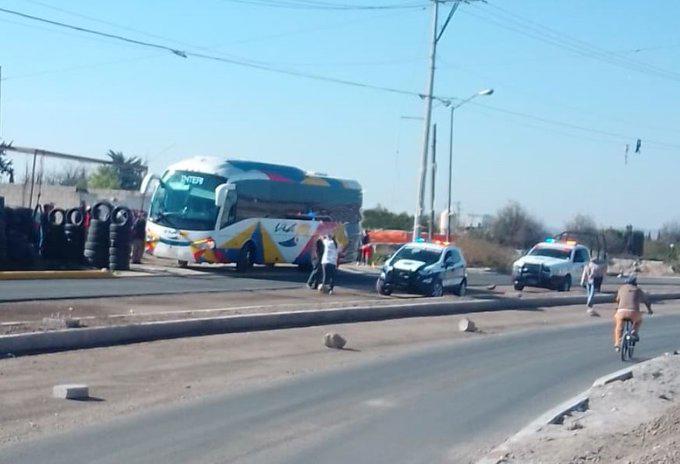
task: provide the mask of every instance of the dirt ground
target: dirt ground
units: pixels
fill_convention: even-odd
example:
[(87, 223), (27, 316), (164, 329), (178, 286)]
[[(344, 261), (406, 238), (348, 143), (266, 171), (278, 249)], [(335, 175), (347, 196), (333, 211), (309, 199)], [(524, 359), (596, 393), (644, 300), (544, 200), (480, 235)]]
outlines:
[[(299, 288), (287, 289), (201, 293), (199, 298), (194, 294), (182, 294), (31, 301), (0, 303), (0, 335), (44, 330), (42, 318), (74, 318), (79, 320), (82, 326), (91, 327), (177, 319), (313, 309), (326, 309), (367, 305), (389, 305), (424, 299), (420, 296), (403, 294), (386, 297), (378, 295), (369, 284), (366, 288), (354, 288), (338, 286), (332, 297), (312, 291), (300, 284)], [(509, 286), (494, 286), (493, 288), (477, 287), (470, 289), (468, 295), (462, 298), (451, 295), (442, 297), (451, 301), (494, 298), (515, 298), (519, 294)], [(551, 296), (564, 296), (553, 291), (537, 288), (527, 288), (522, 293), (523, 298)], [(575, 288), (568, 294), (585, 296), (582, 288)]]
[(589, 406), (586, 411), (574, 413), (566, 418), (563, 424), (546, 426), (538, 433), (509, 444), (509, 448), (500, 452), (498, 463), (547, 464), (622, 463), (637, 464), (669, 464), (680, 463), (680, 402), (680, 356), (674, 355), (657, 358), (634, 367), (632, 379), (592, 388), (589, 397)]
[[(482, 333), (471, 334), (458, 332), (459, 316), (438, 317), (249, 333), (217, 335), (5, 359), (0, 359), (0, 446), (44, 434), (50, 434), (173, 402), (189, 400), (221, 392), (242, 390), (312, 372), (337, 368), (354, 363), (367, 361), (437, 341), (491, 336), (503, 332), (546, 326), (609, 323), (612, 310), (602, 310), (602, 318), (587, 317), (582, 305), (525, 311), (504, 311), (477, 313), (471, 316)], [(87, 383), (90, 387), (90, 393), (97, 400), (82, 402), (58, 400), (51, 397), (52, 386), (61, 383)], [(323, 333), (335, 330), (347, 337), (349, 350), (336, 351), (325, 348), (322, 342)], [(658, 308), (660, 314), (680, 309), (680, 303), (671, 302)]]

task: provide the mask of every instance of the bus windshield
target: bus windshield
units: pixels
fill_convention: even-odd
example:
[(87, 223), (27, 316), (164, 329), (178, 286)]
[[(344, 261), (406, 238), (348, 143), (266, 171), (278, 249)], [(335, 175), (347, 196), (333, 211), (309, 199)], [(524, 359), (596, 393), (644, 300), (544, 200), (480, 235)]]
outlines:
[(226, 182), (224, 178), (214, 175), (184, 171), (173, 171), (165, 174), (154, 195), (150, 209), (150, 220), (164, 226), (180, 229), (193, 230), (214, 230), (219, 209), (215, 204), (215, 188), (219, 185)]

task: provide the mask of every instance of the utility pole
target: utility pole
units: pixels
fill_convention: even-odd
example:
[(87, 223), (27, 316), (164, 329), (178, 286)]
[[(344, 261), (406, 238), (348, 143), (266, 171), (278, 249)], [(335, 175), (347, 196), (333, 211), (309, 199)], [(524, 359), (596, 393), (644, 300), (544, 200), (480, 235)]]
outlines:
[(426, 105), (425, 112), (424, 129), (421, 158), (420, 176), (418, 194), (418, 200), (414, 219), (413, 236), (412, 238), (414, 242), (420, 237), (420, 224), (421, 216), (423, 212), (428, 156), (429, 137), (432, 112), (432, 98), (434, 81), (436, 58), (439, 0), (434, 0), (433, 5), (432, 28), (431, 45), (429, 61), (429, 74), (426, 93), (424, 97)]
[(0, 66), (0, 140), (2, 136), (2, 130), (1, 132), (2, 126), (2, 66)]
[(428, 237), (429, 241), (432, 241), (434, 232), (435, 214), (435, 188), (436, 166), (436, 150), (437, 130), (437, 126), (435, 123), (433, 127), (432, 146), (431, 178), (430, 212), (430, 219), (428, 233)]
[(437, 43), (441, 38), (454, 14), (460, 5), (465, 0), (455, 0), (447, 17), (440, 30), (438, 30), (439, 8), (439, 4), (447, 0), (432, 0), (433, 6), (431, 40), (429, 62), (429, 73), (426, 92), (423, 96), (425, 103), (425, 112), (419, 183), (418, 194), (418, 199), (414, 216), (413, 239), (415, 241), (419, 237), (421, 226), (420, 222), (424, 207), (424, 201), (427, 171), (428, 151), (431, 120), (434, 82), (436, 63)]

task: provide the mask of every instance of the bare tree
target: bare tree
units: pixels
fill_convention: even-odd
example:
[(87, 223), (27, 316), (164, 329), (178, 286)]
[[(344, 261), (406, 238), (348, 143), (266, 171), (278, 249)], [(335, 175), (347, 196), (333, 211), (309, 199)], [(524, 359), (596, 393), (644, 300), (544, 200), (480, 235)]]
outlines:
[(491, 224), (490, 235), (494, 241), (503, 245), (526, 249), (545, 238), (546, 230), (543, 224), (532, 216), (518, 203), (513, 201), (508, 204), (497, 212)]

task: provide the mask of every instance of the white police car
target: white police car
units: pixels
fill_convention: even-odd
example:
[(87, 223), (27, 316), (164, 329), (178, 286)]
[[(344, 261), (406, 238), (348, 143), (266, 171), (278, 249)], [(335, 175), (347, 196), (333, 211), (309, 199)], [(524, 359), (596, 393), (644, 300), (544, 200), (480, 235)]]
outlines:
[(459, 248), (447, 244), (415, 242), (403, 245), (394, 255), (387, 260), (376, 283), (376, 288), (379, 294), (388, 295), (395, 291), (400, 291), (437, 297), (443, 295), (446, 289), (450, 289), (455, 294), (461, 296), (466, 293), (467, 283), (466, 263), (462, 253)]
[(570, 291), (573, 282), (580, 279), (584, 268), (590, 259), (590, 252), (588, 248), (574, 241), (556, 241), (550, 238), (548, 241), (535, 245), (528, 253), (513, 264), (513, 280), (514, 288), (521, 291), (525, 286), (543, 287), (565, 291)]

